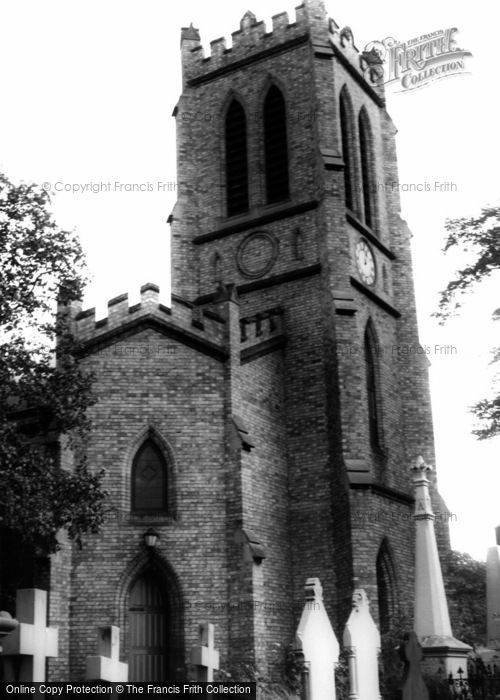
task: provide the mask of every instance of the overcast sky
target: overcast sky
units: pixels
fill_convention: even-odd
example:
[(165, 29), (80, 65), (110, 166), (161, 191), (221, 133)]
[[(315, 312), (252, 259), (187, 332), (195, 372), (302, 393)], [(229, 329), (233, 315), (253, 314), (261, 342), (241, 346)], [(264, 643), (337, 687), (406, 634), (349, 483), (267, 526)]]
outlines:
[[(3, 105), (0, 111), (0, 169), (12, 179), (48, 183), (52, 190), (93, 183), (112, 183), (112, 192), (57, 192), (52, 201), (59, 225), (79, 230), (93, 277), (85, 302), (104, 316), (108, 299), (127, 290), (132, 303), (137, 300), (140, 285), (147, 281), (158, 282), (166, 298), (169, 288), (169, 230), (166, 221), (175, 201), (175, 125), (171, 114), (180, 93), (180, 28), (192, 22), (200, 29), (207, 56), (211, 40), (235, 31), (248, 8), (271, 27), (271, 16), (286, 9), (294, 19), (294, 4), (287, 0), (223, 1), (183, 0), (182, 4), (159, 0), (0, 0), (0, 69)], [(493, 527), (500, 523), (500, 440), (479, 444), (470, 434), (473, 420), (466, 408), (489, 392), (493, 370), (488, 365), (490, 348), (498, 343), (499, 329), (490, 316), (499, 305), (498, 277), (471, 295), (460, 318), (440, 328), (430, 316), (437, 304), (437, 292), (444, 287), (457, 261), (442, 256), (445, 218), (475, 215), (483, 205), (499, 202), (498, 74), (496, 49), (500, 12), (496, 3), (423, 0), (418, 3), (331, 0), (326, 7), (339, 26), (350, 25), (359, 50), (369, 42), (391, 36), (403, 42), (440, 29), (458, 27), (457, 44), (474, 55), (465, 61), (470, 74), (432, 82), (428, 87), (407, 94), (388, 90), (388, 108), (398, 128), (399, 183), (431, 183), (430, 191), (402, 192), (402, 211), (414, 233), (413, 248), (421, 343), (429, 348), (439, 482), (443, 494), (456, 519), (452, 524), (453, 547), (482, 558), (494, 539)], [(133, 183), (150, 183), (152, 191), (141, 193), (127, 191)], [(434, 190), (434, 182), (454, 183), (450, 189)], [(435, 349), (445, 344), (457, 349), (446, 354)], [(119, 192), (113, 183), (123, 184)]]

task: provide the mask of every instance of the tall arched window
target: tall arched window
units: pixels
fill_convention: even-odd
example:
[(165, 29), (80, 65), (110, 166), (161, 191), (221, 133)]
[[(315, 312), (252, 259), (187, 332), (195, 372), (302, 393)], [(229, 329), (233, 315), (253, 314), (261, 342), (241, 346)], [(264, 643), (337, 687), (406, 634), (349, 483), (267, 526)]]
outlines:
[(364, 344), (364, 352), (366, 380), (368, 419), (370, 442), (371, 446), (376, 449), (380, 449), (381, 445), (380, 436), (380, 414), (378, 405), (377, 376), (377, 358), (378, 350), (375, 335), (371, 323), (368, 323), (365, 331)]
[(212, 279), (215, 285), (218, 286), (222, 283), (222, 260), (220, 254), (216, 251), (212, 258)]
[(243, 108), (237, 100), (232, 100), (226, 115), (225, 130), (226, 176), (227, 210), (227, 215), (232, 216), (246, 212), (249, 208), (248, 185), (248, 164), (246, 118)]
[(264, 147), (265, 165), (266, 197), (267, 203), (273, 203), (288, 199), (289, 193), (288, 154), (285, 100), (280, 90), (274, 84), (268, 91), (264, 103)]
[(396, 578), (392, 558), (387, 540), (384, 539), (379, 550), (376, 563), (376, 571), (378, 600), (380, 631), (385, 634), (390, 628), (397, 614), (398, 603), (397, 598), (397, 589)]
[(149, 438), (142, 445), (137, 452), (133, 461), (132, 470), (131, 508), (133, 513), (142, 514), (168, 512), (168, 484), (167, 465), (162, 453), (153, 440)]
[(352, 106), (348, 92), (344, 85), (340, 93), (339, 107), (342, 148), (342, 153), (344, 165), (345, 200), (346, 206), (359, 216), (356, 193), (356, 168), (355, 145), (355, 135)]
[(365, 224), (375, 231), (376, 227), (376, 194), (375, 163), (373, 147), (373, 138), (368, 116), (365, 108), (363, 107), (360, 112), (358, 121), (362, 187), (363, 197), (364, 219)]

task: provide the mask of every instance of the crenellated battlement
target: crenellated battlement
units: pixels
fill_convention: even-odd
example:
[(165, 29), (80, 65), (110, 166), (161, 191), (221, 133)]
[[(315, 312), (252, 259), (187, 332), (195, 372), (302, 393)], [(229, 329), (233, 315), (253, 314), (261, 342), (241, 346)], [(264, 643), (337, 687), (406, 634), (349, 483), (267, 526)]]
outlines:
[(250, 317), (240, 318), (241, 348), (243, 349), (255, 344), (263, 342), (275, 337), (284, 336), (285, 332), (284, 313), (281, 307), (270, 309), (266, 311), (258, 313)]
[(272, 17), (272, 31), (268, 32), (264, 21), (259, 21), (251, 11), (246, 12), (240, 22), (240, 28), (231, 34), (232, 47), (227, 49), (225, 37), (221, 37), (210, 42), (210, 56), (205, 57), (198, 30), (192, 26), (181, 29), (181, 43), (184, 81), (200, 77), (215, 70), (227, 67), (254, 54), (274, 49), (283, 43), (313, 34), (317, 29), (319, 19), (323, 24), (323, 34), (327, 34), (327, 18), (323, 0), (306, 0), (295, 11), (295, 21), (291, 23), (287, 12), (282, 12)]
[(217, 314), (209, 310), (201, 310), (179, 297), (173, 295), (170, 307), (159, 303), (159, 287), (149, 282), (140, 288), (141, 298), (139, 303), (130, 306), (127, 293), (115, 297), (108, 301), (108, 315), (96, 321), (95, 312), (95, 307), (82, 311), (82, 302), (72, 302), (70, 309), (73, 327), (73, 332), (77, 340), (84, 343), (106, 337), (110, 331), (126, 330), (133, 323), (147, 318), (165, 322), (172, 329), (189, 334), (202, 340), (219, 345), (225, 344), (226, 334), (226, 324), (224, 319)]
[(295, 11), (295, 22), (290, 22), (288, 12), (282, 12), (272, 17), (272, 32), (266, 31), (266, 24), (248, 10), (241, 20), (239, 29), (231, 34), (232, 47), (228, 49), (225, 37), (218, 38), (210, 42), (210, 55), (205, 57), (199, 31), (191, 25), (181, 30), (181, 41), (183, 76), (185, 82), (200, 80), (214, 71), (229, 69), (235, 64), (258, 54), (268, 52), (272, 53), (282, 45), (308, 39), (322, 54), (335, 53), (342, 58), (373, 88), (377, 91), (383, 90), (383, 71), (380, 56), (373, 50), (369, 52), (360, 52), (356, 47), (351, 29), (347, 27), (340, 29), (334, 20), (327, 18), (323, 0), (305, 0)]

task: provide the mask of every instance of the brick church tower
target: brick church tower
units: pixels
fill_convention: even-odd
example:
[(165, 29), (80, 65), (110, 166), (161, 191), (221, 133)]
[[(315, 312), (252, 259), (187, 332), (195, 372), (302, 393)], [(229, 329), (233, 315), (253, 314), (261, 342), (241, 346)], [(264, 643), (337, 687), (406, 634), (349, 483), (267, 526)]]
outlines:
[[(202, 619), (213, 623), (223, 670), (244, 662), (272, 674), (293, 638), (303, 604), (303, 583), (313, 575), (321, 580), (326, 608), (339, 638), (348, 615), (354, 576), (365, 589), (383, 630), (403, 607), (411, 614), (413, 595), (413, 532), (410, 463), (419, 454), (433, 462), (433, 436), (426, 361), (419, 346), (410, 254), (410, 231), (400, 216), (393, 123), (386, 111), (377, 56), (358, 53), (349, 27), (340, 31), (319, 0), (305, 0), (290, 23), (286, 12), (273, 17), (272, 32), (247, 11), (227, 50), (224, 39), (212, 41), (210, 57), (204, 57), (198, 31), (191, 26), (181, 33), (183, 92), (174, 111), (177, 126), (178, 200), (170, 218), (172, 237), (172, 304), (161, 306), (156, 285), (143, 285), (141, 303), (130, 307), (125, 295), (109, 301), (109, 317), (96, 323), (94, 311), (75, 310), (75, 331), (83, 344), (82, 363), (95, 373), (98, 401), (91, 415), (94, 427), (88, 455), (92, 467), (105, 470), (112, 515), (100, 535), (89, 537), (82, 551), (65, 546), (52, 565), (51, 623), (60, 626), (61, 655), (51, 666), (52, 678), (81, 678), (85, 657), (94, 653), (97, 626), (118, 624), (122, 635), (122, 660), (129, 662), (131, 681), (181, 678)], [(155, 531), (147, 547), (144, 534)]]

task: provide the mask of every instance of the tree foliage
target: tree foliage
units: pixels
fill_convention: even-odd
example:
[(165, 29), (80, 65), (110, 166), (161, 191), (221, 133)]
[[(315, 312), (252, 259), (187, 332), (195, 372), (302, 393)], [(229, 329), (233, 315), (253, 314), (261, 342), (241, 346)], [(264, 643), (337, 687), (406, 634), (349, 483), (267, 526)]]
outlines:
[(61, 229), (56, 224), (50, 211), (48, 194), (35, 185), (15, 185), (0, 174), (0, 481), (0, 524), (5, 531), (16, 532), (19, 539), (40, 553), (49, 553), (58, 549), (57, 532), (64, 527), (71, 538), (79, 542), (83, 534), (96, 531), (103, 519), (104, 493), (101, 488), (101, 474), (91, 474), (86, 463), (84, 448), (88, 433), (87, 409), (94, 401), (91, 388), (92, 378), (81, 371), (76, 360), (77, 345), (72, 337), (66, 313), (54, 314), (57, 300), (62, 310), (70, 300), (80, 297), (85, 282), (82, 250), (75, 234)]
[(464, 642), (474, 646), (484, 645), (486, 640), (486, 564), (476, 560), (466, 553), (451, 551), (443, 568), (443, 573), (452, 627), (454, 636)]
[(401, 695), (400, 689), (402, 682), (404, 666), (399, 650), (406, 633), (413, 629), (413, 622), (407, 611), (404, 607), (400, 608), (391, 620), (389, 629), (381, 634), (381, 651), (379, 659), (379, 667), (380, 671), (379, 675), (381, 696), (385, 699), (390, 700), (400, 699)]
[(495, 271), (500, 269), (500, 207), (492, 207), (483, 209), (479, 217), (447, 220), (445, 227), (448, 235), (444, 247), (444, 253), (455, 248), (470, 254), (470, 261), (459, 270), (440, 295), (438, 318), (445, 320), (461, 307), (460, 298), (476, 284), (489, 276)]
[[(454, 219), (446, 221), (447, 238), (444, 248), (444, 253), (455, 248), (467, 254), (468, 263), (459, 270), (441, 293), (439, 303), (439, 310), (435, 315), (442, 323), (459, 311), (464, 294), (468, 292), (476, 285), (500, 269), (500, 207), (489, 207), (482, 210), (478, 217)], [(495, 389), (495, 396), (481, 400), (472, 407), (472, 411), (478, 420), (478, 427), (472, 431), (479, 439), (483, 440), (500, 435), (500, 396)], [(500, 348), (495, 348), (492, 354), (492, 363), (498, 363), (500, 359)], [(500, 320), (500, 308), (493, 313), (494, 320)]]

